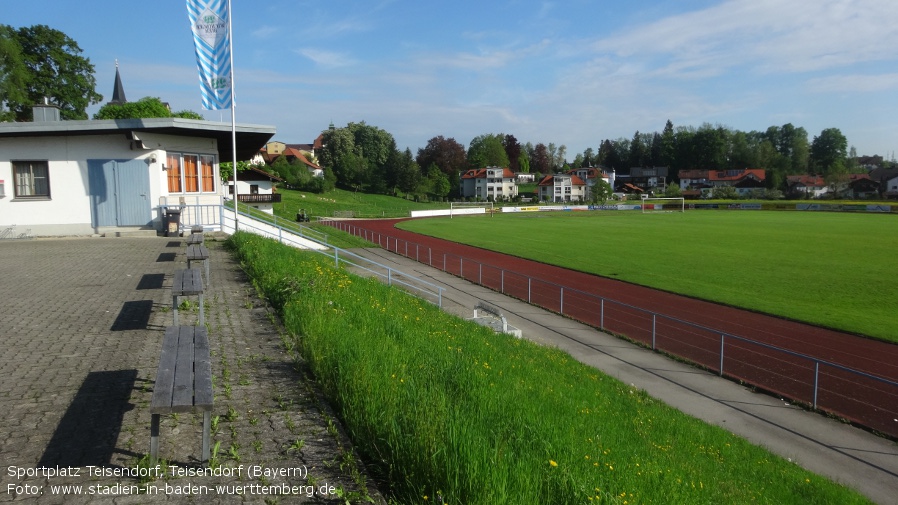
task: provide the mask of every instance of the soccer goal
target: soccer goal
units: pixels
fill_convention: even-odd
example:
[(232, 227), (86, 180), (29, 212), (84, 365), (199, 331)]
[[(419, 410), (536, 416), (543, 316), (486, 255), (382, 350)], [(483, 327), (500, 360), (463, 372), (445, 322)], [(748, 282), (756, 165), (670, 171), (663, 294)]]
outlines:
[(493, 202), (485, 201), (480, 202), (450, 202), (450, 219), (455, 215), (463, 215), (484, 214), (489, 213), (491, 216), (494, 212)]
[(642, 213), (667, 212), (685, 212), (685, 199), (682, 197), (660, 197), (656, 198), (643, 195), (642, 202)]

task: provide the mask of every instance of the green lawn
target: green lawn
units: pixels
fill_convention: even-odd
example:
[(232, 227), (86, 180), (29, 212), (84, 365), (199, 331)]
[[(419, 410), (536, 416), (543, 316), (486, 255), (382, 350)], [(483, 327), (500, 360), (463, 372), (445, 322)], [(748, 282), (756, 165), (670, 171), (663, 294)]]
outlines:
[(688, 211), (684, 213), (648, 214), (621, 212), (596, 212), (498, 214), (491, 218), (472, 216), (459, 219), (422, 219), (401, 223), (400, 228), (552, 264), (714, 301), (898, 342), (898, 318), (893, 317), (898, 303), (898, 284), (890, 274), (893, 256), (898, 249), (898, 217), (892, 215), (810, 212), (737, 211)]
[[(285, 326), (284, 347), (304, 359), (341, 417), (356, 450), (335, 455), (334, 464), (350, 463), (357, 449), (392, 505), (440, 503), (455, 505), (553, 504), (609, 503), (614, 504), (824, 504), (870, 503), (865, 498), (721, 429), (683, 414), (644, 393), (573, 359), (562, 351), (492, 331), (446, 313), (434, 305), (371, 278), (359, 278), (333, 266), (332, 261), (316, 253), (302, 251), (253, 235), (238, 232), (228, 240), (254, 284), (278, 311)], [(363, 496), (347, 496), (347, 503), (365, 503)]]

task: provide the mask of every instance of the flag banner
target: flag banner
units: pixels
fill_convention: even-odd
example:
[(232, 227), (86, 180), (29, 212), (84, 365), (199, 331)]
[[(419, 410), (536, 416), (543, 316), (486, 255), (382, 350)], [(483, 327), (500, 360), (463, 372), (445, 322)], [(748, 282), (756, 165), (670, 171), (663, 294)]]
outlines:
[(228, 8), (228, 0), (187, 0), (187, 8), (193, 34), (200, 82), (203, 108), (209, 110), (227, 109), (233, 104), (229, 31), (230, 15)]

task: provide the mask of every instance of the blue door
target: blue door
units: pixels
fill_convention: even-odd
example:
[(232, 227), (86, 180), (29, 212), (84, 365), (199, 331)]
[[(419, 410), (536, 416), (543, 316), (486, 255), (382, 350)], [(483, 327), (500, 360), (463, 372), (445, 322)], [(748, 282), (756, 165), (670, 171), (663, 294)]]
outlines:
[(88, 177), (92, 216), (92, 227), (113, 226), (150, 226), (152, 220), (150, 203), (149, 178), (147, 164), (141, 160), (88, 160)]

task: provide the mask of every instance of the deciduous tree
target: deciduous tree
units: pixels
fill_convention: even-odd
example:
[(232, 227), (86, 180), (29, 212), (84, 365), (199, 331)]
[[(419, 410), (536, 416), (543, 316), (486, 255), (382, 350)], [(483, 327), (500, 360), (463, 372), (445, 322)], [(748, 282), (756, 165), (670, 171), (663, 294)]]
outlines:
[(32, 105), (43, 102), (46, 98), (59, 107), (61, 118), (70, 120), (87, 119), (86, 107), (103, 99), (95, 89), (94, 67), (88, 58), (81, 56), (82, 50), (75, 41), (62, 32), (43, 25), (35, 25), (14, 30), (7, 26), (3, 28), (1, 36), (15, 38), (15, 44), (8, 40), (0, 43), (0, 59), (5, 67), (13, 70), (15, 75), (1, 79), (8, 82), (2, 86), (16, 88), (15, 92), (4, 96), (2, 100), (18, 121), (32, 120)]

